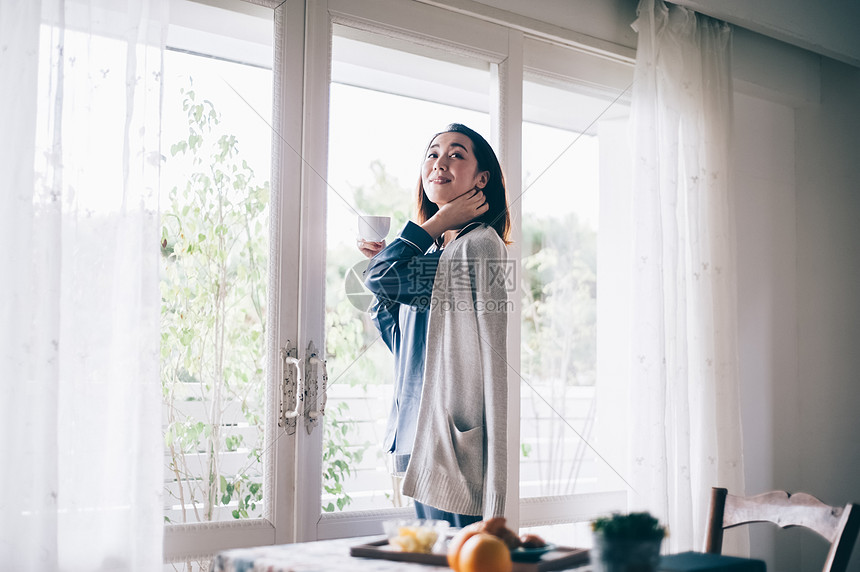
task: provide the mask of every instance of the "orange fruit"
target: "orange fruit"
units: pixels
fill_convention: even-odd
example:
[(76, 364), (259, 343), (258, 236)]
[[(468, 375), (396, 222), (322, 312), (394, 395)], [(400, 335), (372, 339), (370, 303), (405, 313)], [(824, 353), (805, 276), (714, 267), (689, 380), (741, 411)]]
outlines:
[(458, 561), (459, 567), (457, 572), (511, 572), (513, 567), (510, 552), (506, 544), (497, 537), (486, 533), (480, 532), (467, 539), (460, 549)]
[(476, 525), (481, 523), (475, 523), (465, 527), (456, 534), (450, 541), (448, 545), (447, 558), (449, 566), (456, 572), (460, 572), (459, 561), (460, 551), (467, 540), (482, 530)]

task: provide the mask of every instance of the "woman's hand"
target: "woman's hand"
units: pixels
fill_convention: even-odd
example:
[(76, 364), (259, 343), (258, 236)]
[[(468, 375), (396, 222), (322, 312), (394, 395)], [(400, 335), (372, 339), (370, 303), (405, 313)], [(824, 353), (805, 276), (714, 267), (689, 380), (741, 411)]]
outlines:
[(357, 243), (358, 248), (362, 254), (369, 258), (371, 258), (380, 252), (386, 245), (385, 241), (368, 241), (358, 238)]
[(470, 190), (448, 203), (442, 205), (436, 213), (421, 226), (432, 236), (434, 240), (449, 230), (459, 229), (484, 213), (489, 209), (484, 193), (479, 189), (475, 188)]

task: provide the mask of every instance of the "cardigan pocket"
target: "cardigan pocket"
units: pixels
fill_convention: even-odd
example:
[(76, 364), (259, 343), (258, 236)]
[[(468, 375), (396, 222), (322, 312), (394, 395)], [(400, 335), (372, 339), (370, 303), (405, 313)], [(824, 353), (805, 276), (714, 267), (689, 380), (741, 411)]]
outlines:
[(447, 415), (449, 428), (450, 442), (457, 466), (463, 478), (468, 482), (479, 485), (483, 483), (484, 463), (484, 450), (483, 446), (484, 436), (484, 428), (480, 425), (463, 431), (459, 429), (451, 416)]

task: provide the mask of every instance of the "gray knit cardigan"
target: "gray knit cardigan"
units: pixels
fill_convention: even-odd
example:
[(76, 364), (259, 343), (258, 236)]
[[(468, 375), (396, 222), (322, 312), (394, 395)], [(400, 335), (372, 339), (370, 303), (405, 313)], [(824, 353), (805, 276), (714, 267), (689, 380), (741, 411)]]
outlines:
[(427, 338), (425, 372), (414, 448), (403, 480), (403, 493), (422, 503), (452, 513), (490, 517), (504, 515), (507, 467), (507, 363), (506, 359), (507, 293), (511, 288), (511, 266), (504, 243), (493, 228), (483, 225), (450, 242), (442, 254), (434, 281)]

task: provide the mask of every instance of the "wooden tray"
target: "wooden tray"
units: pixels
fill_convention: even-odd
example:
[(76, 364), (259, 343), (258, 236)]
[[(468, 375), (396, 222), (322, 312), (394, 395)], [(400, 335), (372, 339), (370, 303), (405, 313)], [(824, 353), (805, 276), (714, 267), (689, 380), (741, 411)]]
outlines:
[[(447, 559), (445, 554), (434, 553), (428, 554), (403, 552), (391, 547), (388, 542), (387, 538), (351, 547), (350, 556), (382, 559), (448, 567)], [(587, 563), (589, 559), (589, 549), (564, 547), (556, 547), (555, 549), (542, 555), (538, 560), (531, 562), (514, 561), (513, 566), (513, 572), (540, 572), (562, 570), (576, 567)]]

